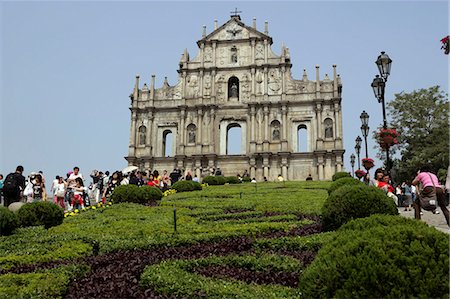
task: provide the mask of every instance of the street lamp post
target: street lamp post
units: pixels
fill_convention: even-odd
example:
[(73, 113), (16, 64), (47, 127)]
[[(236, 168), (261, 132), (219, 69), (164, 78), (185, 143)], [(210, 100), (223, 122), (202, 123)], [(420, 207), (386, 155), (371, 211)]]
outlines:
[(350, 161), (352, 169), (352, 175), (354, 178), (355, 174), (354, 170), (355, 160), (355, 155), (353, 154), (351, 154), (350, 159)]
[(361, 169), (360, 164), (360, 154), (361, 144), (362, 140), (360, 136), (357, 136), (356, 140), (354, 141), (356, 142), (355, 149), (357, 155), (358, 165), (358, 169)]
[[(382, 104), (383, 120), (383, 128), (387, 130), (387, 123), (385, 105), (385, 87), (388, 77), (390, 74), (391, 65), (392, 61), (389, 57), (385, 52), (381, 52), (376, 62), (380, 75), (376, 75), (371, 85), (373, 89), (375, 97), (377, 98), (378, 102)], [(388, 173), (390, 170), (389, 148), (387, 145), (386, 150), (386, 166)]]
[(368, 158), (368, 148), (367, 139), (369, 131), (369, 129), (370, 129), (368, 124), (369, 120), (369, 116), (367, 112), (365, 111), (363, 111), (360, 116), (361, 122), (362, 122), (361, 129), (362, 134), (364, 138), (365, 144), (365, 157)]

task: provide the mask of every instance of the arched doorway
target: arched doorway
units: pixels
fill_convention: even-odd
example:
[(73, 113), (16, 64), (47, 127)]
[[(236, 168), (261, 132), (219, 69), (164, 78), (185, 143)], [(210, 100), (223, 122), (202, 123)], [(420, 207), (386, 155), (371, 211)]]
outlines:
[(168, 157), (173, 156), (173, 150), (172, 152), (173, 146), (173, 134), (171, 130), (165, 130), (163, 133), (163, 152), (165, 157)]
[(303, 124), (302, 124), (297, 127), (297, 152), (308, 152), (308, 133), (307, 126)]
[(236, 123), (232, 123), (227, 126), (227, 130), (226, 149), (226, 154), (229, 155), (235, 155), (242, 154), (242, 129), (240, 125)]

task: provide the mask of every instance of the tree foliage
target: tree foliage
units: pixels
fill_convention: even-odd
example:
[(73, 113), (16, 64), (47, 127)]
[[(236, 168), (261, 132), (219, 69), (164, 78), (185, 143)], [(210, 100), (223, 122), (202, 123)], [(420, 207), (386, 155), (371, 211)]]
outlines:
[(449, 108), (448, 95), (441, 90), (439, 86), (434, 86), (429, 88), (416, 90), (410, 93), (403, 92), (395, 95), (395, 99), (386, 105), (392, 121), (389, 126), (397, 129), (400, 133), (398, 149), (400, 150), (400, 158), (394, 159), (393, 168), (393, 172), (396, 176), (397, 182), (413, 179), (418, 169), (426, 164), (432, 166), (436, 172), (445, 173), (449, 164)]

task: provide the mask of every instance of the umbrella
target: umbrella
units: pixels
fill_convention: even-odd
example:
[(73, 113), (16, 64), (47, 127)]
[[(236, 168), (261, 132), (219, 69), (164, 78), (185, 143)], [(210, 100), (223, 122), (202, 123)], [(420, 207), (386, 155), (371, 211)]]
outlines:
[(138, 169), (138, 167), (136, 166), (129, 166), (125, 168), (122, 171), (123, 174), (127, 174), (132, 172), (133, 171)]

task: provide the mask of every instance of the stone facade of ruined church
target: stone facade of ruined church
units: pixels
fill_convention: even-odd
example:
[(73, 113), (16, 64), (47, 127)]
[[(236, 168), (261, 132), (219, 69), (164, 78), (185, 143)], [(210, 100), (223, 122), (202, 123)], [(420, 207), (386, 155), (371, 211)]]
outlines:
[[(315, 180), (329, 180), (335, 172), (343, 170), (343, 142), (341, 96), (342, 84), (334, 64), (331, 77), (327, 75), (320, 79), (319, 66), (316, 67), (314, 80), (309, 80), (305, 70), (301, 79), (293, 79), (291, 72), (292, 65), (289, 50), (283, 44), (279, 56), (272, 51), (273, 38), (268, 35), (268, 26), (266, 22), (264, 32), (257, 31), (255, 19), (252, 26), (244, 25), (239, 16), (234, 15), (224, 24), (207, 35), (204, 28), (203, 37), (197, 43), (200, 52), (192, 59), (186, 49), (182, 56), (178, 68), (179, 82), (172, 87), (165, 79), (161, 88), (155, 88), (155, 75), (149, 86), (140, 84), (137, 76), (134, 90), (131, 96), (131, 123), (129, 149), (126, 159), (130, 165), (135, 165), (144, 170), (171, 170), (177, 167), (191, 172), (199, 177), (208, 176), (213, 169), (221, 168), (223, 175), (230, 176), (247, 172), (259, 181), (265, 177), (269, 180), (275, 180), (280, 173), (287, 180), (304, 180), (310, 173)], [(240, 132), (241, 140), (239, 153), (229, 153), (229, 129)]]

